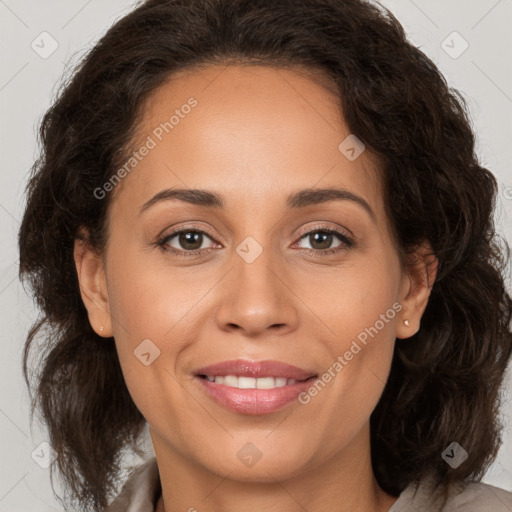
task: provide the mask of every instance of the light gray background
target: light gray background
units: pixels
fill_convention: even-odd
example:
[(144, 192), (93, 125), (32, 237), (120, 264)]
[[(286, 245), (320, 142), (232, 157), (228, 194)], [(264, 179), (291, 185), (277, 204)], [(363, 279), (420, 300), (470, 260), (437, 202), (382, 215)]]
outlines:
[[(39, 121), (50, 104), (62, 75), (74, 54), (81, 55), (118, 19), (131, 10), (137, 2), (125, 0), (0, 0), (1, 65), (0, 70), (1, 148), (0, 175), (0, 326), (2, 356), (0, 362), (2, 384), (0, 393), (0, 512), (44, 512), (63, 509), (52, 496), (48, 469), (41, 468), (32, 457), (32, 453), (44, 453), (45, 431), (36, 421), (31, 429), (28, 419), (28, 396), (21, 374), (21, 351), (28, 329), (37, 314), (17, 279), (17, 252), (16, 237), (23, 206), (23, 191), (29, 169), (37, 155), (36, 132)], [(418, 46), (436, 63), (452, 86), (460, 90), (468, 100), (478, 143), (477, 149), (482, 163), (494, 172), (501, 184), (496, 218), (499, 230), (512, 244), (512, 67), (511, 50), (512, 0), (383, 0), (382, 4), (389, 7), (403, 25), (413, 43)], [(509, 373), (503, 392), (510, 397), (502, 411), (506, 423), (504, 442), (496, 462), (485, 476), (484, 481), (512, 491), (512, 379)], [(43, 58), (30, 47), (33, 41), (48, 50), (52, 41), (41, 32), (48, 32), (59, 46), (49, 57)], [(459, 57), (466, 40), (469, 46)], [(462, 36), (451, 35), (455, 31)]]

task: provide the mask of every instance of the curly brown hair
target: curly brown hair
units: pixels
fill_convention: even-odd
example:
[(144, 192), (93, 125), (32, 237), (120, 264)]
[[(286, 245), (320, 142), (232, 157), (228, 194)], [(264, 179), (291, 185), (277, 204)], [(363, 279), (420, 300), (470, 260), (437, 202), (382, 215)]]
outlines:
[[(27, 188), (27, 203), (19, 234), (20, 278), (29, 285), (43, 316), (29, 330), (23, 353), (23, 373), (32, 398), (31, 419), (37, 406), (48, 429), (50, 443), (60, 456), (55, 460), (75, 509), (99, 511), (105, 507), (120, 483), (122, 454), (127, 448), (136, 451), (146, 421), (129, 396), (115, 349), (93, 331), (81, 298), (73, 256), (74, 241), (85, 226), (89, 243), (100, 252), (105, 246), (110, 194), (100, 201), (94, 193), (125, 161), (146, 99), (177, 70), (213, 63), (251, 63), (280, 67), (298, 65), (328, 77), (338, 96), (348, 128), (381, 160), (386, 206), (401, 256), (428, 240), (439, 263), (437, 277), (419, 332), (405, 341), (397, 338), (389, 379), (371, 419), (372, 467), (383, 490), (396, 496), (411, 482), (433, 472), (438, 484), (480, 478), (496, 456), (501, 442), (498, 415), (502, 380), (512, 353), (512, 300), (504, 285), (509, 249), (505, 241), (496, 234), (493, 219), (498, 184), (490, 171), (479, 164), (466, 102), (459, 92), (449, 87), (434, 63), (409, 42), (399, 21), (385, 7), (360, 0), (149, 0), (115, 23), (83, 59), (59, 91), (56, 100), (43, 117), (39, 134), (43, 152), (34, 164)], [(440, 453), (455, 440), (470, 454), (465, 463), (454, 469), (444, 462)], [(31, 384), (29, 359), (36, 337), (42, 338), (40, 362)]]

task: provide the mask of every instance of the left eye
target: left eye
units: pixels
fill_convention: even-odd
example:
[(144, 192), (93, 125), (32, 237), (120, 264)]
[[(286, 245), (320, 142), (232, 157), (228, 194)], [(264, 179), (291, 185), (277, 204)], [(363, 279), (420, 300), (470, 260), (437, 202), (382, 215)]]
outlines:
[[(312, 244), (317, 245), (306, 249), (323, 252), (324, 251), (334, 252), (337, 250), (341, 250), (340, 247), (344, 246), (348, 247), (352, 246), (352, 242), (350, 238), (344, 234), (335, 230), (327, 229), (316, 229), (318, 230), (311, 231), (302, 236), (299, 240), (308, 240)], [(331, 245), (336, 238), (340, 242), (333, 248)]]

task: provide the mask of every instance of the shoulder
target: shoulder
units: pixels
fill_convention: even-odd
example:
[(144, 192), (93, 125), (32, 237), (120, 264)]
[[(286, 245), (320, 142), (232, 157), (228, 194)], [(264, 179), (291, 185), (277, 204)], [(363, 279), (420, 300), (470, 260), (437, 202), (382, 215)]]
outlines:
[(388, 512), (406, 512), (410, 510), (419, 510), (425, 512), (512, 512), (512, 493), (492, 485), (480, 482), (457, 482), (444, 487), (434, 488), (431, 480), (427, 478), (415, 483), (411, 483), (402, 493)]
[(161, 492), (161, 486), (156, 458), (152, 457), (134, 469), (123, 486), (120, 492), (111, 504), (107, 508), (104, 512), (154, 512), (156, 502)]
[(512, 493), (489, 484), (472, 482), (473, 483), (462, 484), (455, 486), (453, 490), (450, 504), (452, 509), (461, 512), (512, 512)]

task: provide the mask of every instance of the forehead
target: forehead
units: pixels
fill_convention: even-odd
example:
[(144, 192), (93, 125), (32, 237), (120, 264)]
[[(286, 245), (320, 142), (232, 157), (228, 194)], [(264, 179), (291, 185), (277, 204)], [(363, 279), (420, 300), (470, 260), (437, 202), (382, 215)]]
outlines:
[[(341, 186), (363, 194), (371, 205), (380, 201), (380, 187), (375, 163), (367, 150), (351, 162), (340, 149), (340, 142), (352, 140), (350, 132), (343, 119), (339, 99), (327, 88), (326, 78), (301, 68), (277, 68), (253, 65), (239, 66), (210, 66), (176, 72), (145, 101), (131, 149), (140, 156), (115, 191), (116, 196), (125, 188), (130, 204), (140, 204), (162, 188), (181, 187), (222, 190), (225, 197), (247, 202), (275, 198), (279, 193), (309, 187)], [(145, 145), (151, 149), (141, 151)]]

